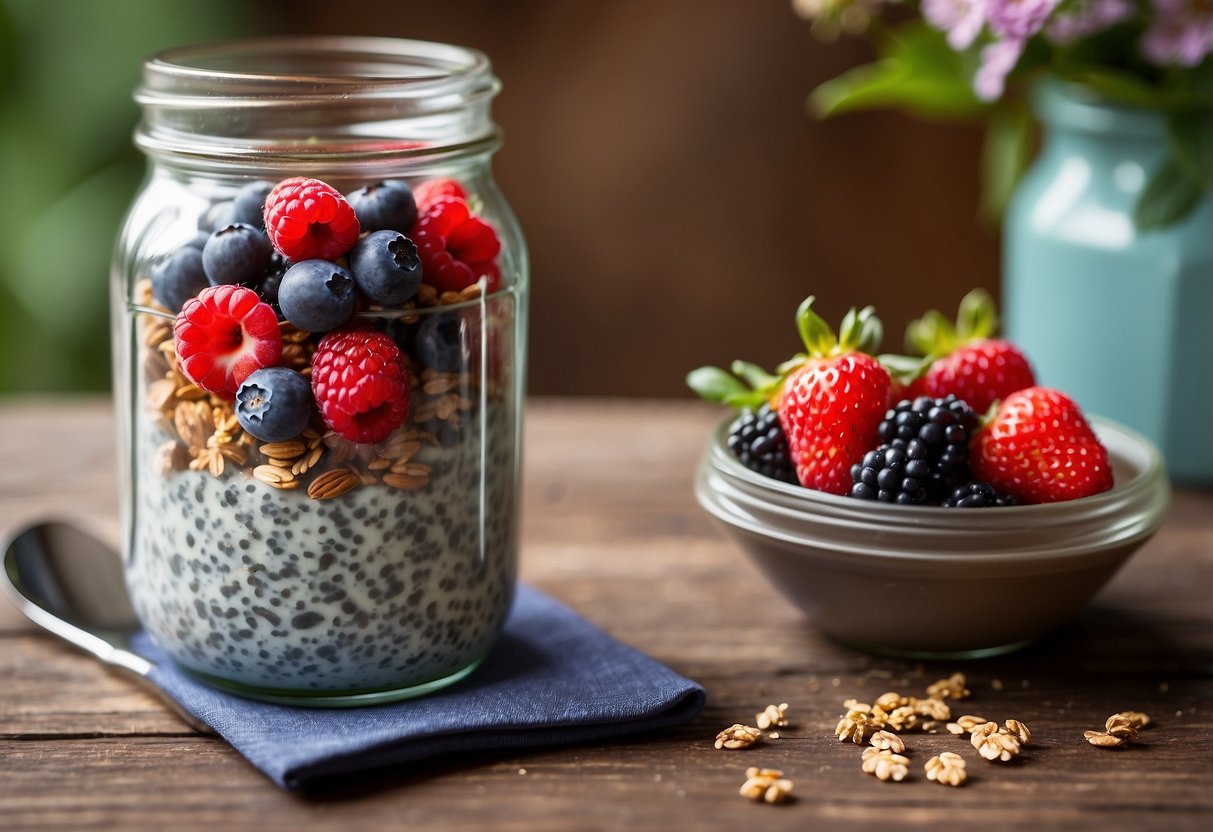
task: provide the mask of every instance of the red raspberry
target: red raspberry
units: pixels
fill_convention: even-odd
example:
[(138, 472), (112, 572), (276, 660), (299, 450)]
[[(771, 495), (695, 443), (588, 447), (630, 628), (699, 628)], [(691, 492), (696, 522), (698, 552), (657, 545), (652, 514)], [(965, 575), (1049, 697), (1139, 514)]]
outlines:
[(372, 444), (385, 440), (408, 416), (410, 401), (410, 385), (400, 351), (391, 338), (377, 331), (362, 329), (346, 329), (330, 332), (321, 339), (312, 360), (312, 389), (325, 423), (337, 434), (354, 442)]
[(451, 291), (457, 292), (475, 283), (483, 275), (488, 275), (488, 291), (495, 291), (500, 281), (500, 272), (495, 259), (500, 250), (500, 243), (492, 227), (477, 217), (471, 215), (468, 204), (463, 200), (451, 197), (440, 197), (420, 214), (411, 235), (417, 247), (422, 263), (424, 281), (434, 286), (441, 292)]
[(240, 384), (254, 371), (275, 364), (281, 355), (282, 341), (276, 314), (253, 290), (236, 285), (226, 284), (207, 288), (185, 303), (175, 322), (174, 331), (176, 352), (184, 374), (200, 388), (232, 401)]
[(419, 213), (424, 213), (438, 198), (449, 197), (468, 201), (468, 194), (460, 183), (453, 179), (447, 178), (437, 178), (423, 181), (413, 189), (412, 193)]
[(360, 228), (354, 210), (342, 194), (322, 181), (301, 177), (285, 179), (274, 187), (266, 199), (264, 210), (264, 218), (267, 234), (277, 250), (285, 257), (294, 262), (312, 259), (334, 260), (348, 251), (359, 238)]

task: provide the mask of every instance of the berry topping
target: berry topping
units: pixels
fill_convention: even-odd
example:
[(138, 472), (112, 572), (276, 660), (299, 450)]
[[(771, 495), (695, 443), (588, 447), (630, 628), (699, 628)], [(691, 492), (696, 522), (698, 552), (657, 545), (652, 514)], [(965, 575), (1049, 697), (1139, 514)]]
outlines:
[(248, 376), (236, 392), (235, 412), (240, 425), (252, 436), (264, 442), (281, 442), (297, 436), (306, 428), (314, 410), (311, 385), (303, 375), (291, 369), (280, 367), (268, 367), (257, 370)]
[(280, 308), (278, 304), (278, 294), (282, 278), (292, 264), (275, 251), (272, 255), (264, 277), (260, 281), (256, 288), (261, 299), (268, 304), (280, 315)]
[(198, 224), (200, 229), (209, 233), (226, 227), (237, 222), (234, 202), (226, 201), (213, 204), (199, 220)]
[(189, 247), (195, 248), (200, 252), (204, 249), (206, 242), (208, 242), (212, 232), (200, 229), (195, 234), (185, 245)]
[(322, 338), (312, 359), (312, 389), (323, 419), (330, 429), (348, 440), (360, 443), (377, 443), (387, 438), (408, 416), (410, 397), (410, 385), (399, 349), (390, 337), (374, 330), (348, 329), (328, 333)]
[(177, 357), (186, 376), (201, 388), (231, 400), (239, 387), (254, 371), (274, 364), (281, 356), (282, 342), (276, 314), (250, 289), (229, 284), (207, 288), (185, 303), (175, 322), (174, 334)]
[(264, 210), (265, 228), (274, 247), (287, 258), (296, 262), (311, 259), (333, 260), (341, 256), (358, 240), (359, 224), (353, 209), (345, 198), (331, 186), (319, 180), (295, 176), (277, 184), (266, 198)]
[(910, 384), (908, 396), (925, 395), (938, 398), (952, 393), (980, 412), (985, 412), (993, 403), (1018, 390), (1033, 386), (1035, 379), (1029, 361), (1012, 342), (990, 338), (997, 328), (997, 317), (993, 301), (987, 293), (979, 289), (971, 292), (962, 299), (955, 325), (935, 309), (911, 324), (907, 331), (907, 343), (926, 356), (929, 363), (925, 374)]
[(777, 408), (800, 483), (806, 487), (839, 495), (848, 493), (852, 487), (851, 468), (875, 444), (877, 428), (888, 407), (892, 381), (886, 369), (867, 352), (876, 348), (882, 330), (870, 307), (858, 312), (854, 309), (845, 317), (838, 337), (811, 308), (814, 298), (809, 296), (797, 311), (797, 325), (807, 351), (781, 367), (786, 373)]
[(424, 212), (440, 198), (453, 198), (468, 201), (468, 195), (466, 191), (456, 180), (448, 178), (437, 178), (423, 181), (413, 189), (413, 196), (418, 212)]
[(153, 297), (161, 306), (175, 314), (180, 311), (185, 303), (209, 285), (203, 266), (203, 258), (200, 249), (190, 246), (185, 246), (175, 251), (153, 266), (150, 274)]
[(323, 332), (335, 329), (345, 323), (353, 313), (356, 300), (353, 277), (347, 270), (326, 260), (313, 259), (296, 263), (286, 270), (278, 286), (277, 301), (284, 317), (296, 328), (310, 332)]
[(369, 234), (359, 241), (349, 253), (350, 271), (357, 287), (371, 302), (384, 306), (397, 306), (410, 298), (419, 290), (422, 280), (422, 266), (414, 242), (396, 231), (382, 230)]
[(391, 180), (370, 185), (348, 194), (348, 201), (353, 208), (363, 232), (382, 230), (408, 231), (416, 220), (418, 211), (413, 194), (405, 182), (398, 180)]
[(250, 225), (238, 223), (227, 226), (211, 235), (202, 251), (203, 266), (210, 285), (231, 284), (240, 284), (252, 286), (260, 282), (268, 267), (273, 250), (265, 233)]
[(744, 466), (764, 476), (794, 484), (798, 483), (790, 456), (787, 440), (779, 421), (778, 415), (768, 404), (764, 404), (756, 411), (745, 407), (730, 425), (727, 440), (727, 447)]
[(1012, 497), (1000, 494), (987, 482), (971, 482), (964, 485), (957, 486), (947, 498), (942, 501), (942, 507), (959, 508), (1002, 507), (1016, 505), (1016, 500)]
[(969, 445), (972, 433), (979, 424), (979, 415), (964, 402), (953, 396), (935, 399), (923, 396), (910, 400), (903, 400), (886, 413), (877, 430), (884, 446), (906, 450), (912, 458), (922, 459), (928, 466), (927, 473), (919, 477), (927, 502), (938, 503), (958, 486), (970, 480)]
[(471, 355), (470, 333), (461, 315), (457, 313), (441, 313), (428, 316), (420, 325), (417, 330), (414, 349), (418, 360), (424, 367), (440, 372), (461, 372), (467, 368)]
[(481, 276), (488, 276), (488, 291), (494, 291), (499, 281), (499, 271), (495, 259), (500, 250), (500, 243), (493, 228), (482, 220), (471, 215), (467, 202), (457, 198), (443, 197), (438, 199), (420, 215), (412, 235), (421, 259), (426, 281), (442, 292), (457, 292), (477, 282)]
[(849, 493), (855, 498), (908, 505), (924, 504), (927, 500), (927, 493), (924, 485), (930, 473), (925, 443), (911, 442), (908, 448), (902, 448), (884, 445), (867, 453), (861, 462), (852, 466), (851, 475), (854, 483)]
[(973, 440), (972, 468), (975, 479), (986, 481), (998, 491), (1025, 503), (1058, 502), (1092, 495), (1111, 489), (1113, 476), (1107, 453), (1073, 399), (1052, 388), (1032, 387), (1006, 396), (989, 422), (980, 429)]
[(232, 210), (233, 222), (248, 224), (260, 230), (264, 230), (264, 206), (267, 198), (272, 189), (272, 183), (264, 181), (253, 181), (243, 186), (237, 194), (232, 203)]

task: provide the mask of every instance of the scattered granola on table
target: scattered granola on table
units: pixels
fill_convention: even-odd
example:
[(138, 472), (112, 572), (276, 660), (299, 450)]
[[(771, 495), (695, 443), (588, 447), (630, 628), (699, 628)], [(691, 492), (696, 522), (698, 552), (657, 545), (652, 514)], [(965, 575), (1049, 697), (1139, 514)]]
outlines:
[(959, 786), (966, 782), (967, 777), (965, 760), (955, 752), (944, 752), (932, 757), (923, 765), (927, 779), (944, 785)]
[(905, 751), (905, 746), (904, 742), (898, 735), (884, 730), (880, 730), (873, 734), (870, 739), (870, 745), (880, 750), (887, 749), (897, 753), (901, 753)]
[(780, 770), (751, 767), (746, 770), (746, 780), (739, 790), (740, 795), (755, 801), (773, 804), (786, 802), (794, 786), (792, 780), (784, 778), (784, 772)]
[(972, 693), (966, 686), (968, 681), (963, 673), (955, 672), (948, 678), (939, 680), (927, 687), (926, 691), (929, 697), (957, 700), (968, 698)]
[(718, 733), (715, 739), (714, 747), (717, 749), (734, 750), (747, 748), (757, 743), (763, 736), (762, 732), (756, 728), (737, 723)]
[(971, 743), (983, 758), (992, 761), (1009, 761), (1021, 752), (1021, 744), (1018, 738), (1004, 728), (1000, 728), (997, 723), (988, 722), (974, 728), (970, 736)]
[(985, 717), (976, 715), (963, 715), (957, 718), (955, 722), (950, 722), (945, 726), (948, 732), (956, 735), (967, 734), (971, 734), (974, 728), (991, 721)]
[(755, 715), (755, 719), (757, 727), (762, 730), (767, 730), (772, 727), (784, 727), (788, 726), (787, 711), (789, 707), (788, 703), (781, 703), (778, 705), (769, 705), (761, 712)]
[(1124, 711), (1112, 715), (1107, 718), (1104, 731), (1084, 731), (1084, 737), (1089, 743), (1098, 747), (1114, 748), (1138, 741), (1138, 730), (1151, 724), (1151, 719), (1147, 714), (1135, 711)]
[(908, 758), (888, 750), (884, 750), (870, 747), (864, 750), (862, 757), (862, 770), (875, 776), (882, 781), (888, 781), (901, 782), (908, 774)]

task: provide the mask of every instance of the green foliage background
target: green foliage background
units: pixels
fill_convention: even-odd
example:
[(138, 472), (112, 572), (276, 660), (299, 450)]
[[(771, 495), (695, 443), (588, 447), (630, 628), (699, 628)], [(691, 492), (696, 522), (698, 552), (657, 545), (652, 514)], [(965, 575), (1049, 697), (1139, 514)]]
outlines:
[(169, 46), (238, 35), (240, 4), (226, 0), (196, 3), (167, 0), (0, 0), (0, 228), (4, 232), (0, 253), (0, 392), (108, 389), (110, 381), (109, 262), (118, 225), (142, 177), (146, 165), (129, 138), (139, 115), (131, 96), (144, 57)]

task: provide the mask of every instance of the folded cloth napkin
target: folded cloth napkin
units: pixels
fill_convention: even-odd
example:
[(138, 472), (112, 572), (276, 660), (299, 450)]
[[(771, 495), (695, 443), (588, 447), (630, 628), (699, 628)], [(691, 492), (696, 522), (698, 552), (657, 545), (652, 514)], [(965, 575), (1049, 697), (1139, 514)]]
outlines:
[(287, 789), (307, 789), (333, 777), (451, 752), (519, 748), (577, 742), (671, 726), (693, 719), (706, 700), (702, 687), (609, 636), (560, 603), (530, 587), (520, 586), (502, 636), (480, 667), (464, 681), (421, 698), (389, 704), (346, 709), (322, 709), (275, 705), (244, 699), (206, 686), (180, 671), (141, 633), (132, 646), (155, 665), (148, 678), (193, 716), (208, 725), (275, 782)]

